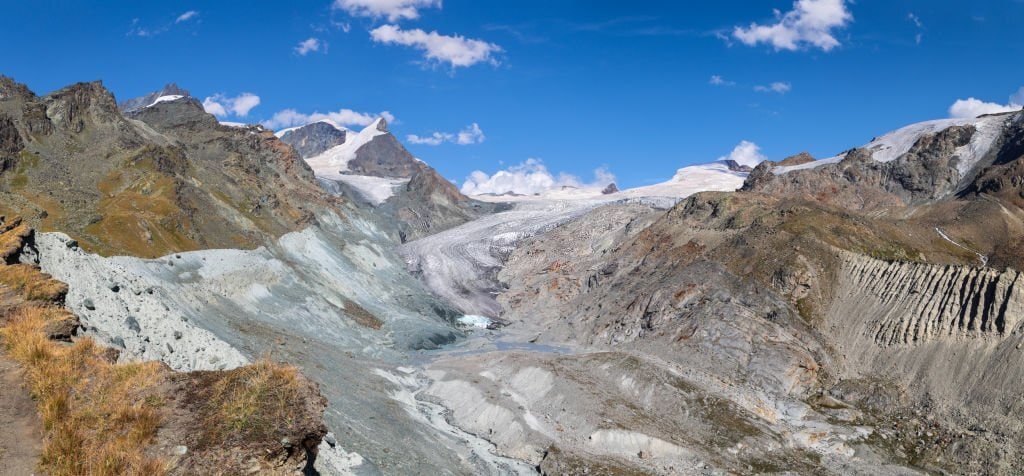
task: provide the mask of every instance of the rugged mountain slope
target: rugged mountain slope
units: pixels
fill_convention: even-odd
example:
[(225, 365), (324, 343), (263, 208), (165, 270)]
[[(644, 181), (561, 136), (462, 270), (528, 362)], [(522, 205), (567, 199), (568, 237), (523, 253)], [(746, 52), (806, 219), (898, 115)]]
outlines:
[(295, 152), (267, 131), (220, 126), (194, 99), (185, 97), (141, 108), (125, 119), (117, 109), (113, 96), (99, 83), (80, 83), (39, 98), (8, 78), (0, 79), (0, 137), (4, 137), (4, 172), (0, 178), (0, 210), (20, 214), (43, 230), (60, 230), (73, 235), (85, 248), (107, 254), (124, 254), (153, 257), (171, 252), (216, 247), (255, 247), (285, 233), (306, 227), (315, 220), (313, 210), (336, 209), (340, 202), (321, 192), (312, 178), (312, 172)]
[(398, 238), (403, 242), (443, 231), (500, 208), (494, 205), (472, 200), (461, 194), (456, 187), (428, 165), (412, 156), (388, 130), (386, 122), (382, 117), (356, 134), (325, 122), (317, 122), (278, 133), (283, 141), (297, 148), (328, 189), (357, 201), (365, 202), (378, 208), (373, 214), (392, 218), (389, 225), (395, 227)]
[(967, 188), (981, 171), (993, 165), (1007, 162), (1019, 148), (1023, 112), (984, 116), (971, 120), (941, 120), (917, 124), (883, 135), (866, 145), (829, 159), (782, 167), (767, 161), (759, 165), (745, 184), (744, 190), (765, 192), (770, 194), (807, 197), (853, 209), (870, 209), (924, 203), (947, 197)]

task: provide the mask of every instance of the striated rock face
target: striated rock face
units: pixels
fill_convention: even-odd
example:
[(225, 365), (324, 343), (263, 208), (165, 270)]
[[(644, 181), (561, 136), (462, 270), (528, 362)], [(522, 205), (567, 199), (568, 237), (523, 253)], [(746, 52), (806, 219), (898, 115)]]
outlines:
[(946, 266), (882, 261), (855, 254), (844, 253), (843, 274), (854, 294), (838, 297), (855, 305), (871, 323), (869, 334), (879, 345), (911, 345), (937, 339), (956, 339), (964, 337), (1001, 337), (1015, 331), (1020, 319), (1024, 317), (1024, 283), (1019, 282), (1020, 273), (1011, 269), (1001, 272), (988, 268), (977, 268), (962, 266)]
[(346, 140), (348, 131), (344, 130), (326, 122), (315, 122), (286, 132), (280, 136), (281, 141), (292, 146), (304, 158), (316, 156), (333, 147), (343, 144)]

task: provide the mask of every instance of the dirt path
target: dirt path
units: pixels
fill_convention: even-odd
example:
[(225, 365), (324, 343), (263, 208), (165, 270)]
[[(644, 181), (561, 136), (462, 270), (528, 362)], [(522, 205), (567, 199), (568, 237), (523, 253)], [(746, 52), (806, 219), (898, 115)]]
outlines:
[(24, 388), (20, 367), (4, 354), (0, 353), (0, 430), (0, 476), (22, 476), (35, 474), (42, 447), (42, 431), (35, 404), (28, 391)]

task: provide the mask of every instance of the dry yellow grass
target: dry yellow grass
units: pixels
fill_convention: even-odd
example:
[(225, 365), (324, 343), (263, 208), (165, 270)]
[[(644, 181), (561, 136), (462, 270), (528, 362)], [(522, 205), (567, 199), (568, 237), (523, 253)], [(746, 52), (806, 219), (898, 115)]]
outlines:
[(67, 285), (59, 281), (52, 279), (47, 275), (42, 273), (34, 266), (23, 264), (0, 266), (0, 285), (6, 285), (23, 296), (27, 301), (36, 301), (51, 302), (61, 300), (68, 290)]
[(247, 439), (259, 439), (281, 427), (287, 427), (295, 412), (294, 404), (300, 397), (299, 371), (294, 367), (274, 363), (267, 360), (261, 360), (256, 363), (220, 374), (210, 387), (206, 407), (207, 433), (205, 438), (209, 444), (222, 444), (231, 440), (233, 436), (243, 435)]
[(6, 260), (10, 256), (20, 250), (23, 242), (23, 239), (31, 233), (31, 229), (27, 225), (22, 223), (20, 218), (16, 218), (5, 223), (0, 224), (0, 259)]
[(46, 436), (40, 469), (48, 475), (158, 475), (166, 473), (165, 463), (146, 454), (146, 450), (153, 440), (160, 424), (160, 400), (157, 388), (164, 377), (159, 363), (110, 364), (103, 356), (103, 350), (90, 339), (80, 339), (72, 345), (60, 345), (47, 339), (42, 331), (47, 323), (67, 315), (61, 308), (41, 306), (25, 306), (15, 311), (0, 332), (8, 354), (24, 366), (29, 387), (37, 401)]

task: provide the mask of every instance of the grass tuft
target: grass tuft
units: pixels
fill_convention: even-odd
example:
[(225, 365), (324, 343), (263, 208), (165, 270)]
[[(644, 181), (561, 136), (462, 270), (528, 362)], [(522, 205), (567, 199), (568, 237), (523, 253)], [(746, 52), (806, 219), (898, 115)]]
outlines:
[(110, 364), (103, 355), (103, 349), (90, 339), (81, 339), (70, 345), (61, 345), (47, 339), (44, 332), (47, 323), (67, 316), (62, 308), (46, 306), (23, 306), (15, 311), (0, 332), (0, 337), (9, 355), (24, 366), (29, 387), (36, 400), (46, 436), (39, 469), (47, 475), (160, 475), (166, 472), (165, 462), (146, 455), (146, 449), (155, 437), (161, 421), (160, 410), (151, 397), (164, 377), (159, 363)]

